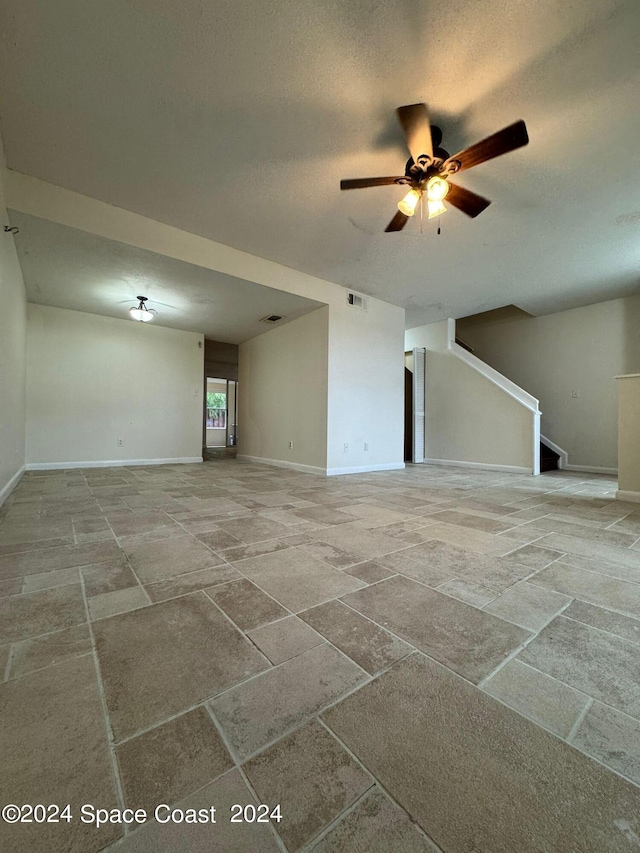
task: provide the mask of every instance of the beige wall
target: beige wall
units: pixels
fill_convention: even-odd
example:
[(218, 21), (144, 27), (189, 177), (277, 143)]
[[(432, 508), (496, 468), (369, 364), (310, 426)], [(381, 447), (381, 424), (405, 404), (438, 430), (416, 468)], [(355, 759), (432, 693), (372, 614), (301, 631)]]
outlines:
[(459, 336), (474, 348), (478, 356), (539, 399), (542, 413), (541, 432), (569, 453), (569, 466), (617, 469), (617, 405), (615, 375), (640, 372), (640, 296), (633, 296), (536, 318), (497, 322), (457, 321)]
[[(28, 315), (27, 376), (27, 464), (48, 464), (142, 460), (201, 460), (203, 396), (203, 337), (198, 334), (45, 306), (29, 305)], [(116, 442), (120, 437), (124, 443), (121, 448)]]
[(506, 466), (532, 470), (533, 420), (531, 412), (514, 400), (495, 385), (456, 357), (444, 352), (427, 351), (426, 366), (426, 410), (425, 414), (426, 458)]
[(419, 347), (426, 348), (425, 455), (426, 459), (518, 468), (532, 471), (535, 421), (533, 413), (498, 386), (448, 350), (449, 325), (447, 320), (406, 331), (405, 346), (407, 350)]
[[(4, 233), (4, 225), (9, 223), (4, 200), (4, 193), (0, 177), (0, 408), (0, 505), (4, 501), (16, 483), (25, 463), (25, 401), (26, 365), (26, 298), (23, 280), (12, 235)], [(0, 141), (0, 163), (3, 155)]]
[(619, 440), (619, 459), (618, 498), (640, 502), (640, 375), (628, 375), (617, 378), (619, 424), (618, 428)]
[[(248, 254), (64, 189), (15, 172), (6, 172), (8, 195), (14, 209), (91, 233), (291, 293), (317, 300), (329, 306), (328, 366), (325, 370), (327, 439), (323, 453), (314, 455), (331, 473), (404, 467), (403, 357), (404, 309), (367, 296), (367, 312), (347, 305), (347, 289), (338, 285)], [(250, 438), (244, 431), (250, 427), (241, 413), (239, 420), (239, 441), (244, 434), (252, 448), (266, 440), (266, 424), (255, 423)], [(294, 396), (304, 400), (309, 393), (303, 376), (295, 386)], [(318, 441), (314, 426), (301, 443), (308, 447)], [(288, 453), (271, 458), (287, 461), (291, 458)], [(291, 367), (283, 375), (291, 376)]]
[[(327, 399), (328, 307), (324, 307), (279, 328), (273, 329), (240, 345), (238, 394), (239, 398), (239, 455), (294, 464), (324, 470), (326, 466), (327, 440)], [(289, 449), (289, 441), (293, 441), (293, 448)]]

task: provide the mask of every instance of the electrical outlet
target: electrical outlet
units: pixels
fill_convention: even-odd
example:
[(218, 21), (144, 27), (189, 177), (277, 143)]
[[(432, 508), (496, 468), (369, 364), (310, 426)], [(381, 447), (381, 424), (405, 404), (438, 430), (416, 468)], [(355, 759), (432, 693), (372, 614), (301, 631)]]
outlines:
[(367, 442), (364, 442), (364, 451), (368, 451), (369, 450), (369, 446)]
[(343, 447), (343, 451), (346, 452), (348, 452), (348, 443), (344, 443)]
[(294, 446), (293, 441), (289, 441), (288, 444), (289, 449), (293, 449)]
[(119, 447), (123, 447), (124, 443), (123, 439), (122, 438), (118, 438), (117, 441), (117, 446)]

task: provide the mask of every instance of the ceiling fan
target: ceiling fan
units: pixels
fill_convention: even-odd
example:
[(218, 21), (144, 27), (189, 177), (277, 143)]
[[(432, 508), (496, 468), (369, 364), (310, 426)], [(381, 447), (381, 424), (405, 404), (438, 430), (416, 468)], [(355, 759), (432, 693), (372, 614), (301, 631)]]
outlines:
[(385, 232), (400, 231), (414, 213), (419, 202), (426, 195), (429, 213), (428, 218), (433, 218), (446, 211), (444, 199), (472, 218), (478, 216), (491, 202), (481, 196), (451, 182), (450, 176), (526, 145), (529, 140), (525, 123), (521, 120), (452, 156), (440, 146), (442, 135), (441, 129), (430, 124), (427, 109), (424, 103), (400, 106), (396, 112), (404, 133), (411, 156), (405, 165), (405, 174), (401, 176), (342, 180), (340, 184), (341, 190), (345, 190), (397, 184), (410, 187), (409, 192), (398, 204), (398, 211), (386, 227)]

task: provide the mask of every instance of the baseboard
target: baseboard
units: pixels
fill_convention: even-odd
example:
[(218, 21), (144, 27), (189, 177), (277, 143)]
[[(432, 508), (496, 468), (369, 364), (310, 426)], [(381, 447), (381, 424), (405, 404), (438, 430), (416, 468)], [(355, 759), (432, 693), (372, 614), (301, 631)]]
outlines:
[(618, 500), (627, 502), (640, 503), (640, 492), (636, 491), (630, 491), (618, 490), (615, 495), (615, 499)]
[(0, 507), (3, 504), (17, 485), (22, 477), (27, 467), (23, 465), (21, 469), (16, 473), (0, 491)]
[(67, 462), (29, 463), (25, 466), (27, 471), (44, 470), (52, 470), (86, 468), (119, 467), (144, 466), (155, 465), (201, 463), (203, 460), (201, 456), (199, 457), (189, 457), (146, 459), (110, 460), (100, 461), (71, 461)]
[(298, 471), (304, 473), (323, 475), (327, 475), (327, 469), (320, 467), (307, 465), (286, 460), (279, 460), (261, 457), (257, 457), (243, 454), (237, 454), (236, 459), (257, 464), (261, 464)]
[(380, 471), (388, 471), (405, 469), (405, 462), (400, 463), (385, 463), (377, 465), (372, 465), (352, 467), (335, 468), (329, 469), (326, 472), (327, 476), (336, 476), (349, 474), (364, 473)]
[(324, 476), (336, 476), (348, 474), (373, 472), (377, 471), (398, 470), (406, 468), (404, 462), (400, 463), (387, 463), (376, 465), (336, 468), (329, 469), (301, 464), (284, 460), (278, 460), (239, 454), (235, 457), (239, 460), (260, 464), (289, 469), (305, 473), (316, 474)]
[(616, 476), (618, 475), (618, 468), (610, 468), (591, 466), (584, 466), (567, 464), (564, 469), (570, 471), (601, 474), (604, 474)]
[(533, 474), (531, 467), (515, 466), (477, 462), (428, 458), (426, 458), (423, 463), (429, 464), (486, 470), (510, 473)]

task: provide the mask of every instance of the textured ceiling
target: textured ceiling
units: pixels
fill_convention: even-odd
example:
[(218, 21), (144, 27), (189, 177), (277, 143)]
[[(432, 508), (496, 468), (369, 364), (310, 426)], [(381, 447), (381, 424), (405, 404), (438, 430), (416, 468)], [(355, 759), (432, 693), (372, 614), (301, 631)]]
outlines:
[[(110, 0), (25, 0), (3, 6), (0, 111), (8, 167), (406, 307), (408, 326), (514, 304), (536, 315), (624, 295), (638, 290), (640, 223), (640, 50), (640, 3), (635, 0), (457, 0), (442, 4), (425, 0), (214, 0)], [(444, 133), (443, 145), (452, 153), (522, 117), (527, 122), (532, 144), (460, 176), (459, 182), (494, 201), (475, 222), (453, 209), (442, 217), (442, 234), (437, 237), (433, 223), (412, 222), (399, 234), (382, 233), (402, 192), (392, 187), (340, 193), (339, 178), (402, 172), (407, 153), (393, 113), (395, 106), (424, 100)]]
[[(240, 343), (321, 307), (321, 303), (226, 275), (15, 211), (9, 211), (10, 223), (20, 228), (15, 240), (29, 302), (126, 319), (130, 308), (137, 306), (137, 295), (148, 296), (148, 307), (157, 310), (156, 325), (203, 333), (207, 338), (230, 343)], [(280, 314), (284, 319), (276, 324), (260, 322), (267, 314)]]

